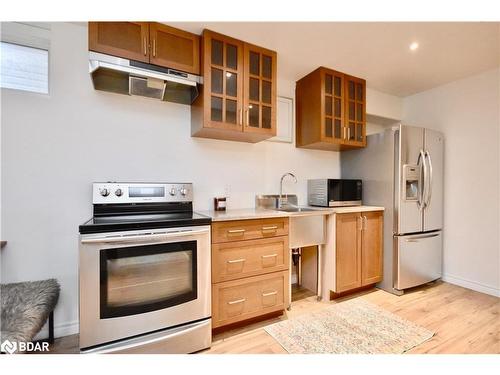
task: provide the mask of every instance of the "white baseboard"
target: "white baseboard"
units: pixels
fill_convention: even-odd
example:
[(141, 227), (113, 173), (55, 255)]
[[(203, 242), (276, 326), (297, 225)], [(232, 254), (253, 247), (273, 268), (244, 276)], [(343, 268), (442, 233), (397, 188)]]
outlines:
[[(60, 324), (54, 323), (54, 335), (56, 338), (75, 334), (79, 333), (79, 321), (74, 321), (72, 322), (64, 322)], [(38, 340), (47, 339), (49, 335), (48, 334), (48, 323), (46, 323), (39, 333), (35, 336), (34, 340)]]
[(443, 274), (442, 279), (443, 281), (460, 286), (469, 289), (479, 292), (495, 296), (500, 298), (500, 289), (465, 279), (447, 274)]

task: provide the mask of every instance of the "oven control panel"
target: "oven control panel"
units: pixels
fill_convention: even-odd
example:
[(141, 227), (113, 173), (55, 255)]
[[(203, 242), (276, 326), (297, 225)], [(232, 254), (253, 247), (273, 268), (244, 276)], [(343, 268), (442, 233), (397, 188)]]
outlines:
[(193, 198), (193, 190), (192, 183), (133, 183), (108, 182), (104, 183), (93, 183), (93, 204), (141, 203), (182, 202), (192, 202)]

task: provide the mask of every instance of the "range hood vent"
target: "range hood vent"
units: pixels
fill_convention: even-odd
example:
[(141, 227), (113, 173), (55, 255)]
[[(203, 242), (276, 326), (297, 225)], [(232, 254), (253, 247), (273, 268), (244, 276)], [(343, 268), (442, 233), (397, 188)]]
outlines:
[(153, 65), (94, 52), (89, 52), (89, 68), (93, 83), (95, 89), (116, 93), (146, 97), (183, 104), (190, 104), (195, 100), (198, 95), (198, 85), (202, 83), (201, 77), (183, 72)]
[(129, 76), (129, 94), (131, 95), (148, 97), (156, 99), (163, 99), (165, 91), (166, 83), (165, 81), (160, 80), (152, 78), (145, 78), (133, 76)]

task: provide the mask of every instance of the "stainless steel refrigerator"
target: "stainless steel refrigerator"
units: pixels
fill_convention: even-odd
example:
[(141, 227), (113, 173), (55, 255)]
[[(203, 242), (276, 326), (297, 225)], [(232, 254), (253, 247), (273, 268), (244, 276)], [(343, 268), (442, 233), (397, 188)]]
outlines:
[(341, 178), (358, 178), (363, 180), (363, 204), (381, 206), (385, 207), (384, 220), (384, 279), (378, 286), (395, 294), (402, 294), (405, 290), (440, 278), (442, 273), (443, 190), (443, 171), (444, 138), (441, 132), (418, 127), (398, 125), (367, 137), (367, 148), (341, 152)]

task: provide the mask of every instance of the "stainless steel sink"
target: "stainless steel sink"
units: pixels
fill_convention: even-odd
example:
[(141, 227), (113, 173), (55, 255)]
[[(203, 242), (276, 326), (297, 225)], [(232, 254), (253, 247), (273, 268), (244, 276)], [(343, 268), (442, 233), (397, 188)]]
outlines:
[(314, 209), (303, 207), (284, 207), (282, 208), (276, 209), (277, 211), (290, 212), (290, 213), (295, 212), (300, 212), (317, 211)]
[(298, 206), (298, 200), (296, 195), (257, 195), (255, 200), (255, 204), (256, 208), (263, 209), (268, 209), (291, 213), (300, 212), (316, 211), (315, 209), (306, 207), (302, 207)]
[(296, 195), (257, 195), (255, 198), (255, 207), (259, 209), (271, 209), (275, 210), (279, 208), (298, 207), (298, 199)]

